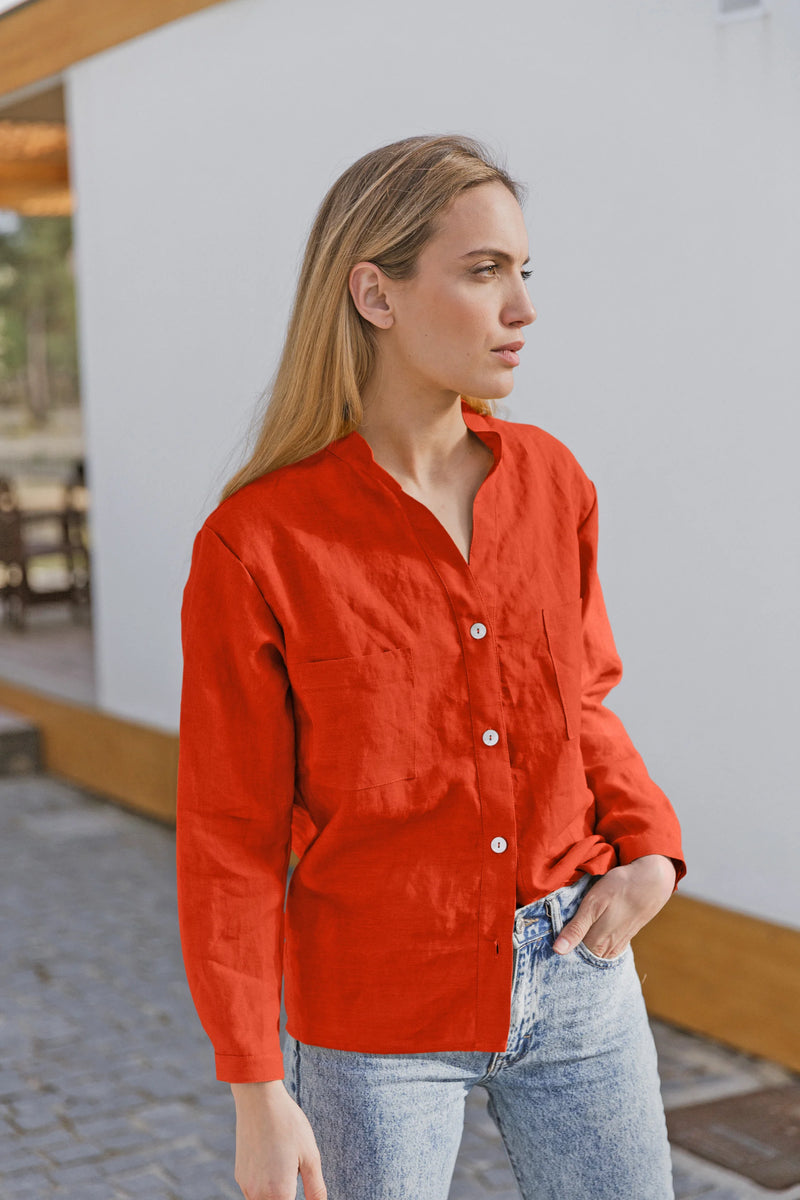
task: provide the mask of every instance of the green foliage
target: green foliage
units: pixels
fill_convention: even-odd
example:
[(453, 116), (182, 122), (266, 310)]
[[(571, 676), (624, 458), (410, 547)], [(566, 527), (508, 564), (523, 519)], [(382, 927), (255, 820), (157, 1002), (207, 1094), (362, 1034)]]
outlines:
[(72, 248), (72, 223), (69, 217), (20, 217), (13, 231), (0, 233), (0, 404), (24, 404), (38, 421), (45, 421), (48, 410), (57, 405), (78, 405), (79, 389)]

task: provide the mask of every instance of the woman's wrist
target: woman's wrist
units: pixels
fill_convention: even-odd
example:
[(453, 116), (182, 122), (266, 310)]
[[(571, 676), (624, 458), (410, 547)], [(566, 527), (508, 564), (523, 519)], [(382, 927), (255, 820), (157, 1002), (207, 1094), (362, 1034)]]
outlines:
[(284, 1087), (284, 1079), (249, 1082), (231, 1082), (230, 1086), (234, 1099), (237, 1103), (242, 1100), (246, 1101), (269, 1097)]
[(631, 861), (627, 866), (636, 868), (637, 872), (648, 872), (658, 877), (662, 877), (674, 887), (677, 876), (677, 870), (672, 859), (662, 854), (648, 854), (637, 858)]

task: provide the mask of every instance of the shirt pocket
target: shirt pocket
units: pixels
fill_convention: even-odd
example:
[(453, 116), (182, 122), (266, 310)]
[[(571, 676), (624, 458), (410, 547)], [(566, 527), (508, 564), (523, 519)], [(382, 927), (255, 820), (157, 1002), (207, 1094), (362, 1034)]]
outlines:
[(367, 655), (296, 663), (290, 670), (298, 734), (298, 764), (310, 787), (318, 785), (349, 790), (364, 789), (415, 778), (415, 689), (412, 650), (403, 646)]
[(578, 598), (566, 602), (543, 608), (542, 612), (550, 660), (554, 671), (557, 689), (564, 721), (564, 726), (567, 740), (579, 736), (581, 711), (582, 623), (582, 598)]

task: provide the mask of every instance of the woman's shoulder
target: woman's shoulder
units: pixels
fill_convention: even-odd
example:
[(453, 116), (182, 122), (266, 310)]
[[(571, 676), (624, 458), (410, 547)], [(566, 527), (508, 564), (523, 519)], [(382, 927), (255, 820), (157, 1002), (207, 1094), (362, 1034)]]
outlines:
[(204, 520), (203, 527), (211, 529), (237, 554), (240, 548), (251, 546), (254, 537), (269, 540), (270, 532), (285, 526), (302, 507), (314, 502), (316, 488), (314, 480), (324, 469), (331, 456), (326, 453), (326, 446), (305, 458), (275, 468), (251, 480), (217, 503)]

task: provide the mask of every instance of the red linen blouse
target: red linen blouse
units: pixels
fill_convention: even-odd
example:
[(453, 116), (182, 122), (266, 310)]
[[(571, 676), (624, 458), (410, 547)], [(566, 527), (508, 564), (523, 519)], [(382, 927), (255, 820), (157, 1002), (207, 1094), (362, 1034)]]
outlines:
[[(365, 1052), (501, 1051), (509, 1030), (514, 909), (578, 879), (655, 852), (672, 858), (679, 880), (686, 874), (678, 818), (604, 697), (622, 675), (597, 573), (598, 511), (596, 489), (566, 445), (537, 426), (478, 414), (461, 399), (463, 421), (492, 451), (494, 463), (475, 496), (469, 563), (436, 517), (374, 460), (369, 444), (357, 430), (246, 485), (215, 507), (196, 534), (181, 610), (183, 656), (177, 797), (177, 870), (179, 927), (187, 978), (197, 1013), (214, 1047), (217, 1079), (233, 1082), (284, 1078), (279, 1032), (282, 977), (288, 1032), (306, 1043)], [(284, 902), (291, 847), (299, 857)]]

